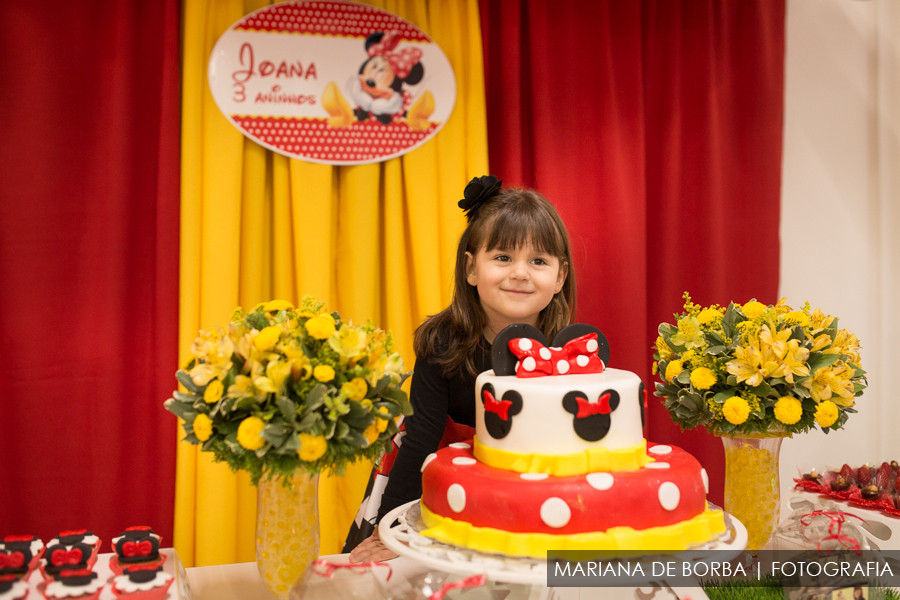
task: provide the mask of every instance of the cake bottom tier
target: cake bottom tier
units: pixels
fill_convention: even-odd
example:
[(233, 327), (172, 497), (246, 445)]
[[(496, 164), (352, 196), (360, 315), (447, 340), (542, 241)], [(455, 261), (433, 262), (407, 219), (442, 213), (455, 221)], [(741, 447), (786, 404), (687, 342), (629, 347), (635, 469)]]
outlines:
[(709, 510), (706, 501), (708, 482), (705, 472), (691, 455), (677, 447), (648, 444), (648, 453), (655, 460), (641, 469), (557, 477), (533, 473), (520, 473), (493, 468), (475, 460), (470, 442), (453, 445), (430, 457), (423, 469), (422, 516), (428, 528), (422, 534), (439, 541), (482, 551), (517, 556), (544, 557), (547, 550), (620, 550), (677, 551), (696, 546), (716, 538), (726, 531), (722, 511)]

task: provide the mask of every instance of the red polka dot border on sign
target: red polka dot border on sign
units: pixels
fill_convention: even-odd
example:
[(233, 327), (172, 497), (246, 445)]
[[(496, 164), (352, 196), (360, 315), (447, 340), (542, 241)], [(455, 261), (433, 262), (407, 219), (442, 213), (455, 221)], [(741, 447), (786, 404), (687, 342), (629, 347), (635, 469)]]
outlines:
[(429, 138), (441, 124), (432, 122), (426, 130), (412, 131), (404, 121), (384, 125), (374, 120), (353, 123), (349, 128), (335, 129), (328, 125), (325, 118), (266, 117), (230, 115), (234, 122), (249, 136), (283, 153), (301, 158), (308, 158), (333, 164), (353, 164), (366, 161), (373, 161), (401, 153)]
[(282, 2), (252, 13), (234, 25), (234, 29), (365, 38), (374, 31), (397, 31), (401, 40), (431, 42), (426, 35), (413, 25), (388, 12), (371, 6), (353, 3), (323, 1), (299, 2)]

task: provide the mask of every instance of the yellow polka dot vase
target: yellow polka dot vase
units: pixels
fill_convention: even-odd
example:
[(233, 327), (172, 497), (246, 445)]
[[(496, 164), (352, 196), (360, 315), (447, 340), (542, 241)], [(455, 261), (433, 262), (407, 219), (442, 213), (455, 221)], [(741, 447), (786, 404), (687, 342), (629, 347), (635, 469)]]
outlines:
[(724, 507), (727, 512), (741, 521), (749, 531), (748, 550), (758, 550), (764, 548), (770, 541), (779, 522), (780, 505), (779, 458), (782, 441), (788, 434), (776, 434), (757, 437), (722, 437), (725, 454), (725, 476)]
[(318, 475), (310, 475), (304, 472), (298, 472), (291, 477), (286, 486), (281, 480), (274, 478), (267, 480), (265, 474), (259, 481), (257, 492), (256, 555), (259, 574), (269, 590), (279, 598), (287, 598), (291, 586), (304, 572), (309, 564), (317, 559), (319, 548), (319, 526), (317, 493)]

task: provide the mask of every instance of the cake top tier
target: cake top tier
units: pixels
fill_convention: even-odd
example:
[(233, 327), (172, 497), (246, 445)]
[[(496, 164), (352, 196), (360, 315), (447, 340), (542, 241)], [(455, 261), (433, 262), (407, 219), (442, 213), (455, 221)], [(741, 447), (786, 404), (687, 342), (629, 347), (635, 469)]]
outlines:
[(503, 329), (494, 340), (492, 354), (493, 373), (498, 376), (514, 376), (522, 378), (596, 373), (600, 373), (608, 366), (610, 352), (606, 338), (600, 330), (587, 324), (573, 324), (561, 330), (550, 345), (542, 332), (533, 326), (522, 324), (514, 324)]

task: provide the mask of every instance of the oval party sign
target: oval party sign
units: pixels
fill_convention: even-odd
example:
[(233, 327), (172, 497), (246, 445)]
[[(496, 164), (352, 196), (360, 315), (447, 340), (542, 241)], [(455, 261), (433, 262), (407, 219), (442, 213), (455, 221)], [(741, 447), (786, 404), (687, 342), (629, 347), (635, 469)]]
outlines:
[(311, 162), (342, 165), (373, 163), (400, 156), (425, 143), (440, 130), (452, 113), (456, 97), (455, 75), (445, 54), (435, 42), (415, 26), (389, 12), (360, 3), (333, 1), (291, 1), (275, 4), (246, 15), (221, 36), (212, 51), (208, 70), (209, 86), (216, 104), (228, 119), (246, 136), (277, 153)]

